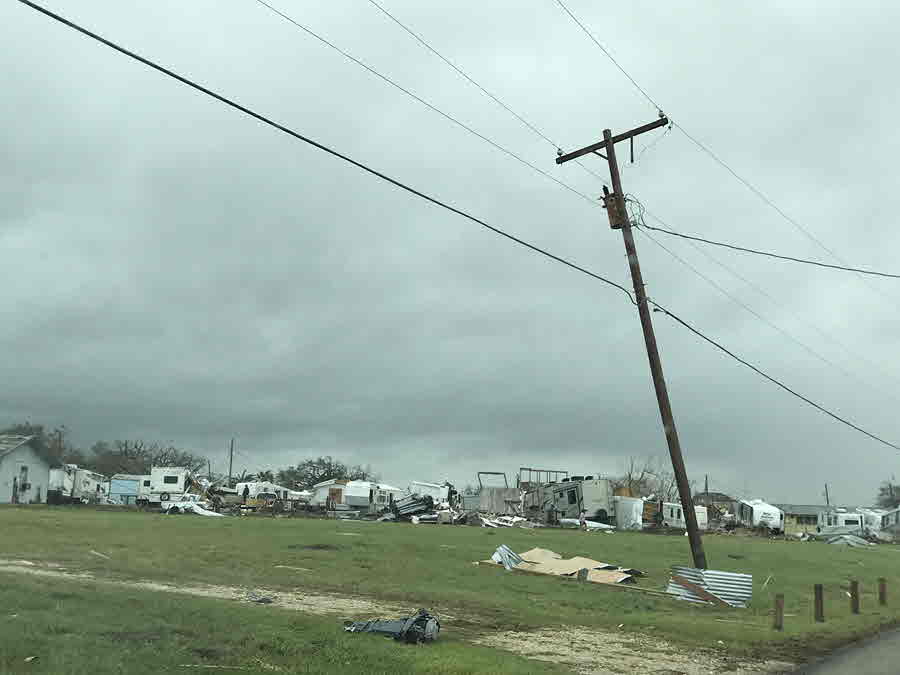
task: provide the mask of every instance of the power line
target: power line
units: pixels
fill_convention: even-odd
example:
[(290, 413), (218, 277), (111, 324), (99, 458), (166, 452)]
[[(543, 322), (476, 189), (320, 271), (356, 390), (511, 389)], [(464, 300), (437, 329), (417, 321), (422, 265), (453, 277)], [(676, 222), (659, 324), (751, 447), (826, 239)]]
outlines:
[[(534, 125), (475, 80), (452, 61), (441, 53), (429, 43), (424, 38), (402, 22), (382, 5), (375, 0), (369, 0), (370, 3), (423, 46), (451, 68), (457, 73), (517, 119), (520, 123), (558, 150), (561, 150), (561, 146)], [(605, 179), (599, 174), (576, 159), (577, 164), (586, 172), (605, 183)]]
[(360, 169), (411, 194), (465, 218), (513, 242), (616, 288), (625, 293), (633, 304), (635, 303), (630, 291), (625, 287), (615, 282), (511, 234), (441, 200), (425, 193), (343, 154), (267, 117), (142, 56), (119, 45), (29, 0), (19, 0), (19, 2), (159, 72), (175, 80), (288, 135), (355, 166)]
[[(818, 261), (777, 254), (772, 252), (745, 247), (704, 238), (698, 236), (681, 233), (670, 229), (651, 226), (642, 222), (638, 226), (651, 230), (686, 239), (747, 253), (826, 268), (882, 277), (900, 279), (900, 274), (896, 274), (830, 264)], [(659, 221), (653, 214), (649, 215)]]
[[(783, 336), (800, 347), (809, 354), (818, 360), (843, 374), (844, 376), (861, 383), (866, 386), (884, 393), (880, 388), (871, 384), (861, 377), (853, 373), (820, 353), (774, 322), (770, 320), (736, 297), (712, 279), (701, 272), (695, 267), (655, 239), (649, 233), (641, 231), (643, 235), (679, 262), (742, 308)], [(890, 397), (897, 400), (896, 396), (890, 392)]]
[(663, 112), (661, 107), (637, 82), (618, 62), (612, 55), (599, 41), (593, 34), (571, 11), (561, 0), (556, 0), (557, 3), (580, 28), (606, 56), (625, 76), (634, 86), (659, 112)]
[(807, 345), (787, 331), (752, 308), (676, 253), (662, 244), (646, 232), (642, 232), (642, 234), (680, 263), (689, 269), (696, 275), (705, 281), (734, 303), (783, 336), (800, 347), (809, 354), (823, 363), (842, 372), (845, 376), (854, 377), (851, 373)]
[[(693, 248), (707, 259), (764, 297), (784, 311), (789, 311), (784, 304), (763, 288), (709, 254), (706, 250), (692, 241), (687, 241)], [(875, 364), (864, 356), (857, 350), (853, 350), (840, 340), (827, 332), (815, 323), (807, 320), (795, 313), (794, 318), (816, 332), (823, 338), (838, 346), (850, 357), (859, 359), (869, 367), (883, 372), (883, 365)], [(897, 401), (900, 399), (893, 391), (881, 387), (835, 364), (835, 367), (846, 375)], [(645, 208), (641, 202), (633, 201), (641, 206), (641, 216), (632, 224), (647, 227), (642, 217), (644, 213), (668, 227), (668, 224)], [(654, 239), (654, 243), (661, 247), (661, 244)], [(897, 379), (888, 375), (892, 379), (897, 383)]]
[(806, 397), (742, 358), (719, 343), (692, 326), (688, 323), (653, 300), (648, 300), (654, 307), (668, 316), (697, 336), (782, 389), (836, 420), (874, 440), (899, 451), (900, 447), (871, 433)]
[(594, 206), (600, 205), (595, 199), (562, 181), (510, 150), (449, 114), (364, 62), (278, 9), (264, 0), (254, 0), (259, 4), (263, 6), (284, 20), (290, 23), (360, 67), (415, 100), (459, 127), (536, 172), (567, 190), (586, 200)]
[[(622, 286), (593, 272), (505, 232), (469, 214), (424, 193), (304, 136), (181, 75), (131, 51), (29, 0), (17, 0), (22, 4), (92, 39), (101, 43), (118, 52), (219, 101), (261, 122), (353, 165), (383, 180), (423, 199), (472, 221), (510, 240), (624, 292), (632, 304), (636, 304), (629, 290)], [(828, 415), (873, 439), (900, 451), (900, 447), (892, 444), (840, 417), (784, 385), (758, 368), (741, 359), (721, 345), (705, 335), (654, 301), (649, 300), (652, 305), (680, 323), (698, 336), (739, 361), (772, 382)]]

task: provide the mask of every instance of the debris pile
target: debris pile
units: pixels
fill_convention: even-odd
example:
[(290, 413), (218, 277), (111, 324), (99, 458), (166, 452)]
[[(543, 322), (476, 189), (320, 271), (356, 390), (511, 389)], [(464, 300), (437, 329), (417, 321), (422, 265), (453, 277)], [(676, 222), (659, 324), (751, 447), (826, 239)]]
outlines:
[(547, 549), (537, 548), (518, 554), (502, 544), (494, 553), (490, 561), (483, 561), (484, 564), (504, 566), (508, 571), (519, 571), (574, 578), (594, 583), (611, 584), (636, 584), (636, 577), (644, 576), (643, 572), (636, 569), (626, 568), (583, 557), (563, 558), (560, 554)]

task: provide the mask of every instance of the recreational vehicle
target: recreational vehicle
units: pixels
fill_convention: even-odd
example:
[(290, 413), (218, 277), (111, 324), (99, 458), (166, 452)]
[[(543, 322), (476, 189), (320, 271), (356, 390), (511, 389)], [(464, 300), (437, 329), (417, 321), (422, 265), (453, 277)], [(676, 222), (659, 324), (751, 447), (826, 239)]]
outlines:
[(614, 522), (613, 504), (613, 493), (609, 479), (574, 476), (569, 479), (551, 486), (552, 501), (552, 515), (555, 520), (566, 518), (579, 518), (582, 512), (586, 512), (587, 519), (607, 524)]
[(153, 505), (171, 501), (177, 496), (185, 494), (196, 482), (190, 470), (185, 467), (151, 467), (149, 491), (147, 495), (147, 503)]
[(67, 464), (60, 468), (49, 469), (48, 503), (80, 503), (84, 504), (105, 501), (107, 496), (106, 491), (109, 483), (106, 477), (90, 470), (81, 468), (74, 464)]
[[(679, 503), (674, 503), (662, 502), (662, 526), (667, 527), (686, 529), (687, 525), (684, 516), (682, 505)], [(697, 521), (698, 529), (703, 530), (707, 529), (708, 521), (708, 514), (707, 507), (695, 505), (694, 508)]]
[(737, 501), (735, 513), (737, 523), (748, 528), (765, 528), (774, 533), (782, 533), (784, 526), (784, 511), (760, 499)]

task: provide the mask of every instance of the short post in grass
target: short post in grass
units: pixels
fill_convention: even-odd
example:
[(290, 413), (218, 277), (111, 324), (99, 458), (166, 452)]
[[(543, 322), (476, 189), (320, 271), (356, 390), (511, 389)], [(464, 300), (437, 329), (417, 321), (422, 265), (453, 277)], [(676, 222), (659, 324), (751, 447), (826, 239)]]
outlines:
[(856, 580), (850, 580), (850, 594), (851, 612), (854, 614), (860, 614), (859, 589), (859, 582)]
[(886, 578), (878, 578), (878, 587), (879, 605), (883, 606), (887, 606), (887, 597)]
[(783, 594), (775, 594), (775, 606), (773, 626), (774, 629), (779, 631), (783, 630), (784, 610), (784, 598)]
[(583, 568), (577, 571), (577, 580), (581, 582), (586, 582), (588, 579), (589, 571), (587, 568)]
[(815, 622), (825, 622), (824, 611), (824, 592), (822, 584), (814, 584), (814, 604)]

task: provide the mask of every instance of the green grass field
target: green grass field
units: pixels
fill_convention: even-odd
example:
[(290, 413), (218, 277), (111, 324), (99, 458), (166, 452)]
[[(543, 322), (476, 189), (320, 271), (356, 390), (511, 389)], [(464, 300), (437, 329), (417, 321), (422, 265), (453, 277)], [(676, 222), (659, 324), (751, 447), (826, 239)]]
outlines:
[[(900, 588), (900, 549), (888, 545), (862, 550), (825, 545), (734, 536), (706, 536), (704, 540), (711, 568), (754, 574), (753, 605), (747, 610), (701, 606), (637, 591), (553, 579), (472, 565), (473, 561), (486, 559), (501, 542), (520, 552), (536, 546), (642, 569), (641, 588), (664, 590), (672, 564), (691, 564), (686, 538), (635, 533), (591, 534), (568, 530), (485, 529), (472, 527), (336, 521), (300, 518), (212, 518), (62, 507), (0, 508), (0, 558), (60, 563), (68, 570), (90, 572), (95, 579), (142, 580), (191, 585), (207, 584), (288, 591), (301, 589), (448, 614), (440, 642), (432, 647), (408, 648), (372, 636), (343, 634), (339, 619), (227, 601), (105, 586), (90, 580), (78, 584), (2, 572), (2, 611), (19, 617), (0, 620), (3, 631), (0, 666), (9, 669), (33, 652), (42, 657), (29, 672), (79, 672), (68, 653), (95, 665), (107, 654), (122, 672), (151, 672), (141, 665), (152, 654), (170, 665), (189, 664), (198, 644), (215, 663), (249, 663), (249, 653), (280, 667), (291, 662), (298, 672), (330, 672), (342, 666), (342, 659), (375, 659), (391, 672), (536, 672), (550, 667), (465, 642), (486, 632), (573, 626), (638, 633), (681, 645), (711, 647), (740, 657), (803, 659), (896, 622), (900, 614), (900, 597), (890, 594)], [(825, 584), (826, 624), (815, 624), (812, 618), (812, 586)], [(785, 594), (785, 630), (781, 634), (770, 629), (774, 594)], [(850, 579), (860, 580), (862, 614), (852, 616), (845, 590)], [(877, 606), (876, 578), (888, 578), (889, 607)]]

